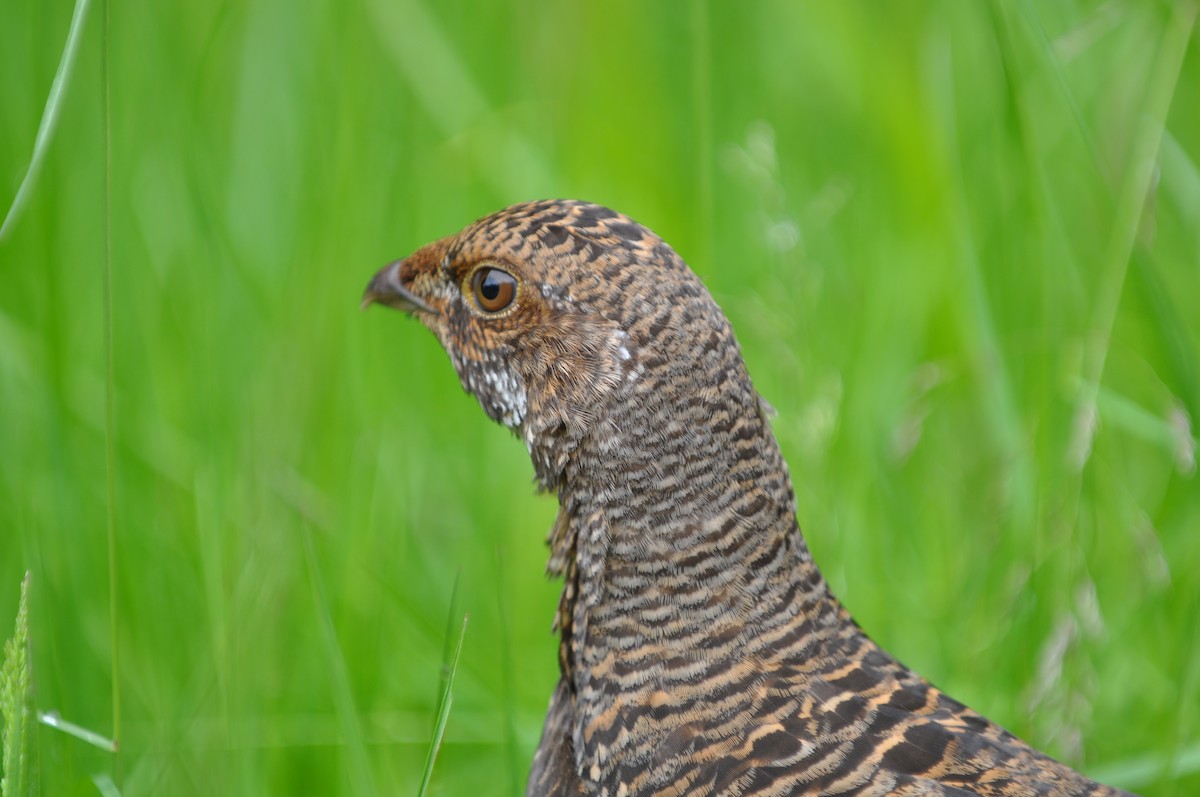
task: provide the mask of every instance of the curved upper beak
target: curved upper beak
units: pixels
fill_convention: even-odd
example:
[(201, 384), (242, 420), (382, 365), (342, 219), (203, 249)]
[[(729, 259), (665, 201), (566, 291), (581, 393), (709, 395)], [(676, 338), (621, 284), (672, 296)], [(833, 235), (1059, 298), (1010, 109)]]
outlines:
[(404, 261), (400, 260), (392, 263), (378, 271), (370, 281), (364, 292), (361, 307), (364, 310), (372, 304), (377, 303), (403, 311), (410, 314), (418, 310), (431, 313), (436, 312), (430, 305), (402, 285), (400, 278), (401, 267)]

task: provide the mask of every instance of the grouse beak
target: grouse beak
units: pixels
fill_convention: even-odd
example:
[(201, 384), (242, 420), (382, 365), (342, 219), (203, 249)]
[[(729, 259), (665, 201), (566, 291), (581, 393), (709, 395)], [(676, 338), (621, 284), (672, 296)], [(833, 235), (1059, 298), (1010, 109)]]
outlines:
[(435, 313), (435, 309), (401, 284), (400, 273), (404, 261), (400, 260), (386, 266), (374, 275), (363, 294), (361, 309), (365, 310), (375, 302), (411, 314), (417, 311)]

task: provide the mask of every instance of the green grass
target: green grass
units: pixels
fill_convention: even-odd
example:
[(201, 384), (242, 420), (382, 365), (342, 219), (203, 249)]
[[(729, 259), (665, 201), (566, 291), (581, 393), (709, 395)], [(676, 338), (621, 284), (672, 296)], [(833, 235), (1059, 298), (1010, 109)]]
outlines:
[(0, 759), (0, 794), (4, 797), (22, 797), (34, 793), (34, 786), (29, 774), (34, 757), (33, 741), (36, 713), (33, 704), (31, 665), (29, 653), (28, 604), (29, 575), (26, 575), (21, 587), (19, 605), (13, 637), (3, 644), (0, 662)]
[[(67, 0), (0, 2), (0, 215), (32, 175), (0, 242), (0, 625), (15, 617), (22, 574), (32, 571), (29, 620), (36, 708), (121, 744), (116, 756), (43, 724), (34, 776), (45, 794), (416, 794), (435, 735), (441, 738), (428, 795), (520, 793), (557, 669), (550, 623), (559, 587), (542, 576), (554, 500), (534, 495), (524, 446), (484, 419), (429, 334), (397, 313), (357, 311), (363, 284), (379, 265), (510, 202), (545, 196), (582, 197), (614, 206), (655, 228), (700, 272), (733, 321), (757, 385), (774, 406), (810, 546), (837, 592), (876, 639), (943, 688), (1071, 764), (1151, 796), (1200, 793), (1200, 492), (1194, 459), (1200, 414), (1200, 56), (1196, 1), (1156, 2), (514, 3), (403, 1), (94, 4), (83, 22), (50, 136), (38, 136), (74, 12)], [(447, 718), (439, 714), (462, 615), (469, 612)]]

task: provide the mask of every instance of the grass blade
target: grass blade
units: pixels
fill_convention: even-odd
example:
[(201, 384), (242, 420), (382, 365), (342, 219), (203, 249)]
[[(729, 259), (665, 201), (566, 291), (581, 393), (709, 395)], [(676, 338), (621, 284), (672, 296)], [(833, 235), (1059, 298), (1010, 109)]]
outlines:
[(396, 67), (431, 118), (449, 137), (467, 129), (480, 139), (469, 150), (477, 168), (499, 194), (517, 196), (544, 194), (557, 184), (557, 177), (536, 143), (492, 115), (492, 103), (472, 75), (465, 60), (454, 46), (454, 37), (444, 29), (435, 13), (419, 0), (408, 0), (399, 3), (377, 0), (371, 4), (380, 32), (388, 31), (380, 38), (394, 59)]
[(1173, 7), (1150, 83), (1143, 111), (1144, 121), (1137, 127), (1126, 172), (1123, 179), (1099, 287), (1092, 327), (1094, 337), (1085, 352), (1083, 383), (1085, 390), (1080, 396), (1077, 405), (1080, 413), (1095, 413), (1098, 397), (1098, 390), (1103, 380), (1110, 345), (1140, 224), (1153, 180), (1169, 111), (1178, 86), (1187, 49), (1200, 7), (1193, 3), (1181, 3)]
[(43, 724), (61, 731), (80, 740), (111, 753), (118, 753), (118, 747), (117, 742), (85, 728), (61, 718), (57, 712), (38, 712), (38, 720)]
[(349, 771), (355, 794), (378, 794), (366, 754), (366, 746), (345, 660), (330, 611), (326, 592), (318, 567), (311, 531), (306, 527), (303, 532), (304, 551), (309, 573), (312, 593), (328, 661), (332, 669), (333, 696), (339, 724), (344, 737), (349, 759)]
[(437, 718), (422, 776), (418, 797), (424, 797), (430, 781), (437, 755), (443, 739), (452, 703), (452, 695), (455, 676), (468, 622), (468, 615), (464, 614), (460, 633), (446, 670), (445, 684), (439, 703)]
[(111, 778), (106, 774), (101, 773), (93, 777), (93, 782), (103, 797), (121, 797), (121, 792)]
[(46, 153), (60, 114), (66, 83), (71, 73), (74, 61), (79, 48), (81, 33), (89, 4), (89, 0), (76, 0), (65, 46), (54, 78), (51, 85), (42, 117), (36, 135), (29, 165), (0, 228), (0, 239), (3, 239), (25, 205)]
[(1150, 753), (1096, 767), (1088, 772), (1090, 776), (1106, 783), (1119, 784), (1126, 789), (1142, 789), (1153, 784), (1167, 769), (1176, 777), (1188, 776), (1200, 772), (1200, 740), (1183, 747), (1172, 756), (1156, 753)]

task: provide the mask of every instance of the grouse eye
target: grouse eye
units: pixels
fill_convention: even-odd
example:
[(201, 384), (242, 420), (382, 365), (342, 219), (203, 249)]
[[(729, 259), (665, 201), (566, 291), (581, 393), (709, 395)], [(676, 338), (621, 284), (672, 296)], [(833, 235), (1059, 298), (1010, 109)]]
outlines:
[(472, 277), (471, 283), (474, 300), (481, 309), (488, 313), (498, 313), (509, 307), (515, 299), (517, 286), (516, 278), (501, 269), (485, 266), (477, 270)]

